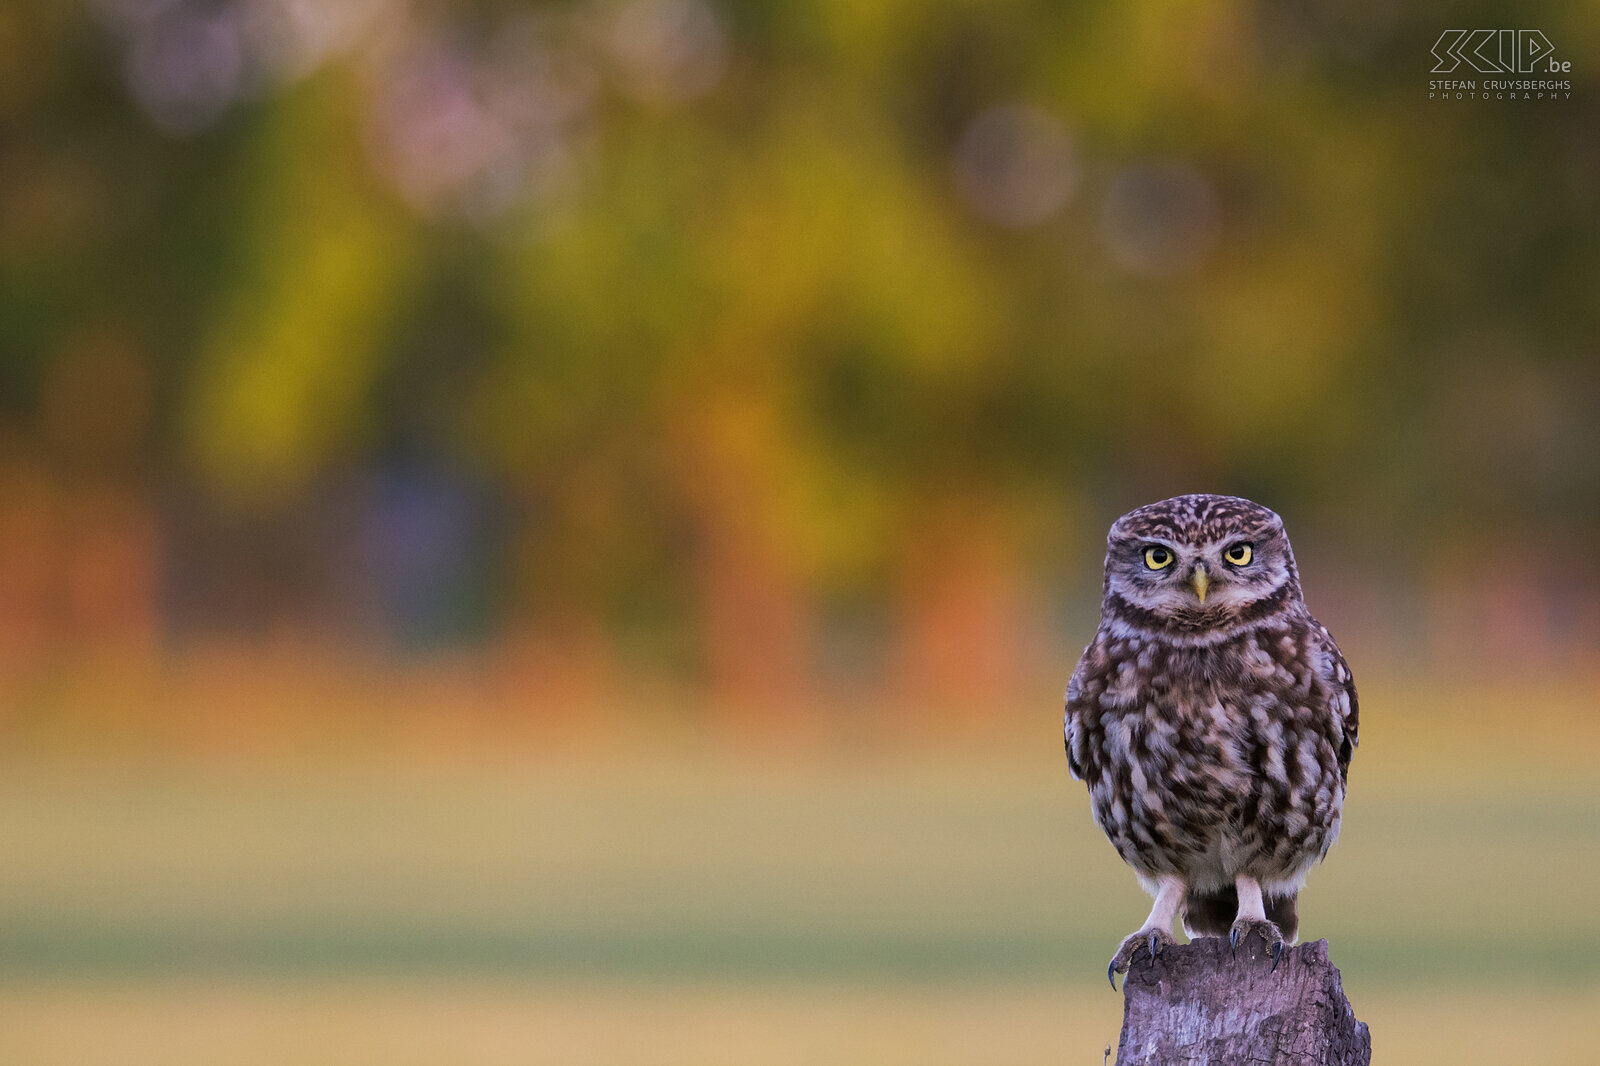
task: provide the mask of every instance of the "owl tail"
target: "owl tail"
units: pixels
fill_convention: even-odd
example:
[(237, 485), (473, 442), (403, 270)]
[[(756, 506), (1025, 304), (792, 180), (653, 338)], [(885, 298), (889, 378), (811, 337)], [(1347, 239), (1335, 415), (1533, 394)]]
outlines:
[[(1188, 937), (1224, 937), (1228, 935), (1237, 916), (1238, 908), (1237, 892), (1232, 885), (1214, 892), (1199, 893), (1192, 890), (1185, 897), (1183, 924)], [(1288, 943), (1294, 943), (1298, 930), (1297, 893), (1284, 896), (1264, 896), (1265, 917), (1277, 925)]]

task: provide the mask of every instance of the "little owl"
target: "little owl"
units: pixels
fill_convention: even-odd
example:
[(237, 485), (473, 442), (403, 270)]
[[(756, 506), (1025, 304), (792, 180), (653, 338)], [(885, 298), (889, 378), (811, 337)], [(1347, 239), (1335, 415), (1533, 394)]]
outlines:
[(1242, 498), (1201, 494), (1180, 496), (1135, 509), (1115, 522), (1109, 533), (1099, 628), (1072, 675), (1066, 694), (1065, 739), (1069, 768), (1090, 790), (1093, 818), (1155, 901), (1145, 925), (1124, 940), (1108, 967), (1108, 977), (1127, 970), (1135, 951), (1173, 944), (1172, 922), (1180, 912), (1188, 936), (1263, 937), (1276, 960), (1298, 933), (1296, 898), (1311, 866), (1324, 857), (1338, 835), (1349, 764), (1357, 741), (1358, 707), (1351, 674), (1331, 634), (1308, 613), (1283, 521), (1272, 510)]

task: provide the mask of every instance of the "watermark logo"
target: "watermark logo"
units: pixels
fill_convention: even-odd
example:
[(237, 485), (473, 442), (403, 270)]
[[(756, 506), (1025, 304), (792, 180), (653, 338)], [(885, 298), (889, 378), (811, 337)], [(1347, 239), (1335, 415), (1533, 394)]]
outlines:
[(1571, 73), (1571, 62), (1553, 59), (1554, 47), (1542, 30), (1453, 30), (1443, 31), (1431, 50), (1436, 63), (1431, 73), (1453, 73), (1465, 63), (1471, 71), (1483, 74), (1549, 73)]
[(1443, 31), (1430, 49), (1434, 64), (1429, 73), (1446, 76), (1428, 81), (1429, 100), (1526, 100), (1557, 101), (1571, 98), (1571, 62), (1557, 57), (1555, 47), (1543, 31), (1529, 29), (1452, 29)]

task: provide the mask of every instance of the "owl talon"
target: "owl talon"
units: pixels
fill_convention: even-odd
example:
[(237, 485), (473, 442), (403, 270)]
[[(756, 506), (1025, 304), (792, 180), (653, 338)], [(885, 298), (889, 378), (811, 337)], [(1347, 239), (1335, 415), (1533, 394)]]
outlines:
[(1253, 934), (1259, 935), (1271, 951), (1273, 959), (1272, 971), (1277, 970), (1285, 945), (1280, 929), (1276, 924), (1263, 918), (1246, 918), (1240, 917), (1232, 926), (1229, 937), (1236, 959), (1238, 944)]
[(1134, 956), (1141, 948), (1145, 949), (1153, 961), (1165, 946), (1178, 943), (1171, 934), (1161, 929), (1141, 929), (1125, 938), (1108, 966), (1107, 974), (1113, 988), (1117, 988), (1114, 979), (1115, 974), (1127, 972)]

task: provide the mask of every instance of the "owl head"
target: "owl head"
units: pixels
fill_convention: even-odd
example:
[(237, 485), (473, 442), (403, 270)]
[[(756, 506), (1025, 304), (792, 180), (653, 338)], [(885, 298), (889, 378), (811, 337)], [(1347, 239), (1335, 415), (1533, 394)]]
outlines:
[(1244, 498), (1192, 493), (1137, 508), (1115, 521), (1108, 535), (1103, 609), (1139, 628), (1192, 633), (1226, 629), (1268, 615), (1301, 598), (1295, 559), (1281, 519), (1274, 511)]

